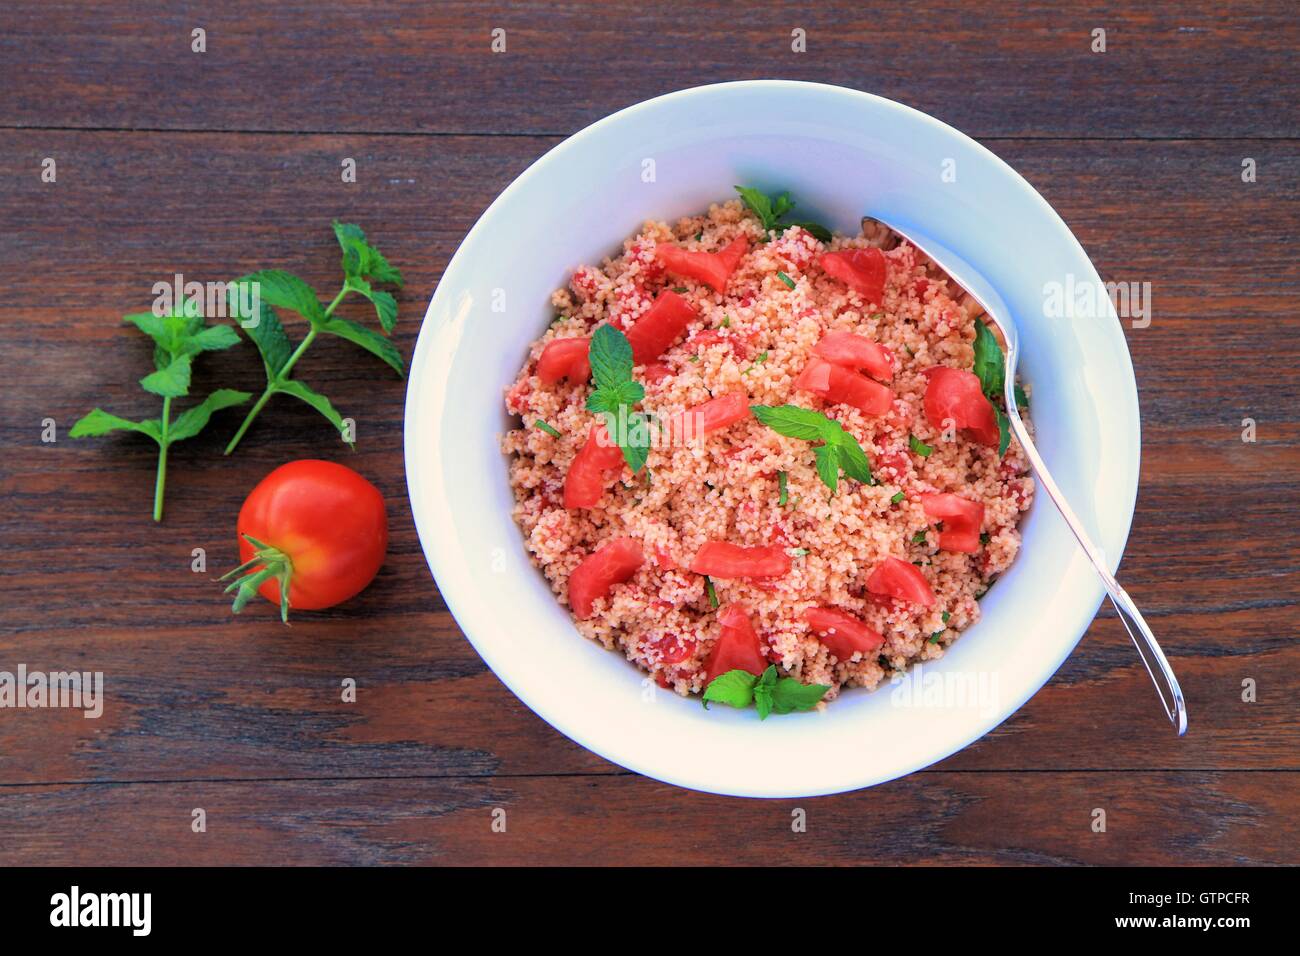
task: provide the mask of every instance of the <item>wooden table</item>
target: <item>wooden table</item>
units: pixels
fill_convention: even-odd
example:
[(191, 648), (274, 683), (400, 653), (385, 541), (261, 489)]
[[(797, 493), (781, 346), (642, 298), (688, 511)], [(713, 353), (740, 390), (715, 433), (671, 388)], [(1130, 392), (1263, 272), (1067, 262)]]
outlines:
[[(1167, 4), (1130, 14), (1087, 4), (778, 5), (520, 4), (304, 2), (175, 5), (10, 0), (0, 8), (0, 344), (3, 366), (0, 670), (102, 670), (109, 699), (98, 721), (69, 710), (0, 710), (0, 863), (1294, 863), (1299, 860), (1296, 624), (1300, 410), (1296, 17), (1284, 2)], [(1027, 177), (1067, 220), (1106, 279), (1152, 283), (1155, 315), (1148, 329), (1125, 328), (1137, 372), (1143, 421), (1142, 485), (1123, 572), (1174, 662), (1191, 706), (1190, 734), (1174, 740), (1120, 623), (1104, 610), (1055, 679), (995, 732), (937, 766), (865, 792), (805, 801), (743, 801), (687, 792), (625, 772), (572, 744), (523, 707), (484, 666), (449, 616), (426, 567), (406, 503), (401, 428), (405, 384), (344, 342), (321, 341), (300, 371), (358, 423), (357, 454), (342, 453), (315, 412), (279, 399), (229, 459), (219, 453), (236, 420), (227, 413), (202, 437), (174, 448), (164, 524), (149, 521), (155, 450), (144, 439), (69, 440), (68, 426), (96, 403), (141, 418), (158, 412), (134, 381), (150, 370), (148, 345), (119, 316), (149, 308), (152, 283), (176, 273), (219, 281), (261, 267), (290, 268), (325, 290), (338, 281), (331, 217), (362, 223), (407, 275), (397, 341), (409, 357), (424, 307), (456, 245), (489, 202), (548, 147), (606, 113), (665, 91), (712, 81), (771, 76), (819, 80), (870, 90), (923, 109), (978, 138)], [(347, 460), (384, 491), (393, 528), (389, 561), (360, 598), (283, 628), (263, 601), (234, 619), (212, 578), (235, 560), (234, 515), (253, 483), (284, 460), (323, 455)], [(247, 343), (199, 364), (195, 387), (260, 387), (260, 368)], [(793, 808), (807, 810), (807, 833), (791, 834)], [(206, 549), (208, 573), (191, 571), (192, 549)], [(345, 677), (360, 687), (355, 704), (339, 699)], [(356, 159), (357, 183), (340, 181), (345, 157)], [(806, 30), (807, 53), (791, 52), (793, 29)], [(496, 27), (506, 29), (506, 53), (489, 51)], [(1242, 442), (1243, 418), (1257, 421), (1257, 442)], [(493, 809), (507, 810), (507, 832), (492, 832)], [(56, 420), (58, 441), (42, 442), (43, 419)], [(44, 158), (56, 160), (57, 182), (41, 181)], [(207, 832), (192, 832), (193, 809), (206, 810)], [(1094, 808), (1107, 810), (1106, 833), (1092, 831)], [(1092, 52), (1094, 28), (1106, 29), (1106, 53)], [(192, 52), (193, 28), (205, 29), (206, 53)], [(1256, 161), (1256, 182), (1242, 182), (1244, 159)]]

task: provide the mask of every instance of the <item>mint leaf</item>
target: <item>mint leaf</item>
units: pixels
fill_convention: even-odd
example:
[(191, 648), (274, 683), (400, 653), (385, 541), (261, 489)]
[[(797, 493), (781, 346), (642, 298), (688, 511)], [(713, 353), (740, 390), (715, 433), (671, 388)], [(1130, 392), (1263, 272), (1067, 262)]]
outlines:
[(753, 689), (754, 701), (760, 720), (765, 720), (773, 710), (773, 690), (778, 681), (777, 671), (774, 665), (769, 665), (756, 682)]
[(837, 444), (839, 455), (839, 465), (847, 476), (864, 484), (870, 485), (875, 483), (871, 470), (870, 462), (865, 452), (857, 441), (852, 435), (845, 431), (841, 440)]
[(922, 457), (927, 457), (934, 451), (933, 447), (921, 441), (914, 435), (909, 435), (909, 446), (911, 451)]
[(997, 400), (1002, 397), (1005, 381), (1005, 369), (1003, 353), (993, 333), (981, 320), (975, 319), (976, 336), (974, 344), (974, 361), (973, 370), (979, 378), (983, 392), (992, 400)]
[(189, 394), (193, 357), (203, 352), (228, 348), (238, 342), (238, 336), (230, 326), (206, 326), (200, 303), (196, 298), (182, 301), (169, 315), (157, 316), (151, 312), (129, 314), (123, 319), (154, 340), (153, 361), (156, 370), (138, 381), (143, 389), (163, 398), (161, 417), (135, 423), (96, 408), (74, 424), (69, 434), (74, 438), (101, 435), (120, 430), (132, 430), (148, 436), (160, 447), (154, 496), (153, 517), (156, 522), (162, 520), (167, 450), (173, 442), (191, 437), (206, 425), (214, 410), (249, 399), (248, 393), (220, 389), (202, 403), (171, 421), (172, 400)]
[(259, 302), (258, 315), (247, 314), (246, 303), (251, 301), (247, 295), (240, 295), (239, 282), (228, 289), (228, 313), (237, 321), (244, 332), (255, 344), (262, 358), (268, 382), (274, 379), (287, 362), (293, 351), (293, 347), (278, 317), (266, 302)]
[(239, 343), (239, 338), (233, 327), (228, 325), (217, 325), (203, 328), (187, 339), (187, 347), (192, 348), (195, 353), (207, 351), (218, 351), (227, 349)]
[(397, 313), (397, 306), (395, 298), (386, 291), (374, 289), (365, 279), (350, 275), (345, 282), (345, 287), (362, 295), (370, 301), (374, 306), (382, 328), (387, 333), (391, 334), (395, 326)]
[[(627, 415), (627, 429), (622, 435), (619, 444), (626, 462), (634, 475), (640, 472), (646, 463), (650, 447), (649, 422), (642, 414)], [(610, 431), (611, 436), (615, 433)]]
[[(999, 402), (1004, 399), (1005, 369), (1002, 351), (994, 335), (984, 323), (975, 319), (976, 334), (973, 370), (980, 380), (982, 390), (992, 406), (997, 420), (999, 431), (998, 456), (1002, 457), (1008, 448), (1010, 439), (1009, 421)], [(1017, 405), (1024, 394), (1017, 384), (1014, 388)]]
[(833, 494), (837, 492), (838, 478), (840, 466), (837, 446), (824, 444), (814, 447), (816, 469), (820, 478)]
[(834, 494), (837, 490), (839, 473), (841, 469), (851, 478), (866, 484), (874, 484), (869, 459), (857, 440), (837, 422), (818, 412), (792, 405), (770, 406), (754, 405), (750, 409), (759, 421), (784, 436), (807, 441), (822, 441), (822, 445), (813, 447), (818, 476)]
[(604, 416), (608, 433), (621, 450), (624, 458), (634, 474), (638, 473), (647, 461), (651, 442), (648, 419), (642, 414), (632, 412), (632, 407), (644, 398), (645, 388), (633, 379), (633, 352), (626, 336), (612, 325), (606, 324), (596, 329), (589, 346), (589, 358), (596, 387), (587, 397), (586, 408)]
[(828, 243), (832, 240), (833, 235), (829, 229), (815, 222), (800, 221), (788, 223), (785, 228), (797, 226), (803, 229), (811, 234), (821, 242)]
[(399, 270), (389, 264), (379, 250), (370, 244), (361, 228), (355, 224), (343, 223), (336, 220), (333, 224), (333, 229), (343, 253), (342, 266), (347, 277), (362, 277), (378, 282), (389, 283), (401, 287), (404, 281)]
[(771, 201), (767, 195), (754, 188), (736, 185), (734, 188), (741, 197), (744, 203), (759, 219), (766, 231), (770, 232), (776, 228), (778, 215), (773, 210)]
[(218, 389), (211, 393), (203, 402), (186, 410), (170, 426), (167, 437), (169, 444), (188, 439), (198, 434), (208, 424), (212, 414), (219, 410), (245, 403), (251, 398), (250, 393), (228, 389)]
[(190, 385), (192, 357), (186, 353), (175, 358), (164, 367), (142, 378), (139, 384), (147, 391), (160, 396), (172, 398), (186, 396)]
[(317, 327), (324, 332), (341, 337), (358, 345), (385, 361), (401, 376), (405, 376), (404, 363), (401, 354), (391, 340), (353, 321), (336, 317), (331, 317), (318, 323)]
[(751, 411), (760, 422), (784, 436), (807, 441), (825, 440), (830, 430), (830, 420), (819, 412), (788, 404), (780, 407), (757, 405), (751, 406)]
[(241, 278), (238, 283), (257, 283), (260, 299), (273, 305), (294, 311), (315, 324), (324, 320), (325, 312), (311, 286), (297, 276), (282, 270), (263, 270)]
[(150, 420), (135, 422), (110, 414), (99, 408), (95, 408), (74, 424), (68, 434), (73, 438), (98, 436), (121, 430), (129, 430), (144, 434), (161, 444), (161, 433), (159, 420)]
[(793, 678), (786, 677), (779, 680), (771, 690), (772, 710), (779, 715), (795, 712), (812, 710), (819, 703), (830, 688), (826, 685), (804, 684)]
[(596, 385), (599, 389), (616, 388), (632, 379), (633, 361), (633, 354), (631, 346), (624, 334), (611, 325), (605, 324), (595, 330), (589, 348), (589, 360)]
[(749, 187), (735, 186), (745, 205), (758, 217), (764, 229), (770, 235), (783, 233), (786, 229), (796, 226), (801, 227), (823, 242), (830, 242), (833, 234), (825, 227), (817, 223), (808, 221), (780, 221), (795, 209), (796, 203), (790, 199), (788, 192), (783, 192), (774, 197), (770, 197), (759, 190)]
[(718, 676), (709, 683), (702, 696), (702, 703), (706, 710), (709, 702), (717, 702), (738, 708), (747, 707), (753, 700), (753, 690), (757, 677), (743, 670), (735, 669)]
[[(287, 379), (278, 383), (275, 387), (276, 392), (291, 395), (300, 399), (322, 414), (340, 433), (346, 439), (346, 426), (340, 413), (336, 410), (327, 397), (315, 391), (298, 379)], [(348, 441), (349, 447), (355, 447), (353, 442)]]

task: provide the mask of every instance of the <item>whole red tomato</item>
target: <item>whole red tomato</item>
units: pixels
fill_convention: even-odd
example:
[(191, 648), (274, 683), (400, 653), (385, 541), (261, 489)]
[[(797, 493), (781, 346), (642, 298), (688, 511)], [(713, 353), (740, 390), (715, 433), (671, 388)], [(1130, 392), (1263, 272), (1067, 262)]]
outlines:
[(287, 621), (289, 606), (307, 611), (334, 606), (356, 595), (373, 580), (384, 560), (387, 544), (387, 520), (382, 496), (373, 484), (349, 468), (333, 462), (307, 459), (287, 463), (274, 470), (249, 493), (238, 516), (237, 529), (242, 565), (225, 577), (242, 574), (227, 590), (239, 589), (233, 607), (237, 614), (255, 592), (280, 605), (282, 618)]

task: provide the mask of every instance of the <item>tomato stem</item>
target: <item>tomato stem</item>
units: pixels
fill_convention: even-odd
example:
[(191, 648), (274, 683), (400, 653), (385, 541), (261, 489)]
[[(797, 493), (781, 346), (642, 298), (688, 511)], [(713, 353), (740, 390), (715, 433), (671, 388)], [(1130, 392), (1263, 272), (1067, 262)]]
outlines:
[(161, 436), (153, 510), (153, 521), (161, 522), (163, 514), (163, 506), (166, 475), (170, 410), (171, 397), (164, 397), (163, 408), (161, 419)]
[(232, 606), (232, 612), (238, 615), (264, 583), (273, 577), (279, 581), (281, 619), (287, 625), (290, 606), (289, 594), (293, 571), (292, 560), (288, 554), (258, 540), (247, 534), (241, 535), (254, 549), (253, 557), (221, 577), (220, 581), (236, 578), (225, 588), (225, 593), (237, 591)]
[[(306, 336), (271, 380), (262, 394), (254, 405), (225, 449), (223, 454), (228, 455), (233, 452), (254, 420), (282, 383), (288, 380), (290, 372), (315, 339), (320, 327), (313, 323)], [(324, 311), (323, 318), (328, 319), (345, 296), (349, 290), (345, 285), (339, 292)]]

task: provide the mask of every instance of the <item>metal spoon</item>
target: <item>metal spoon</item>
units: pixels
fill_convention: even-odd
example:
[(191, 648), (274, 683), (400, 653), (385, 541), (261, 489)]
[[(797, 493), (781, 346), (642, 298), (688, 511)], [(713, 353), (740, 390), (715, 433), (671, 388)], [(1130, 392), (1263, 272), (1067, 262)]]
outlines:
[(1025, 452), (1036, 476), (1062, 516), (1099, 575), (1154, 684), (1177, 735), (1182, 737), (1187, 727), (1187, 711), (1179, 684), (1155, 637), (1134, 602), (1109, 571), (1102, 553), (1092, 541), (1052, 477), (1029, 435), (1019, 414), (1014, 395), (1015, 374), (1018, 358), (1018, 334), (1005, 303), (976, 270), (958, 256), (930, 240), (921, 242), (894, 226), (877, 219), (863, 219), (863, 234), (883, 244), (888, 241), (881, 226), (887, 228), (926, 255), (969, 294), (1001, 332), (1006, 345), (1005, 362), (1005, 403), (1011, 429)]

